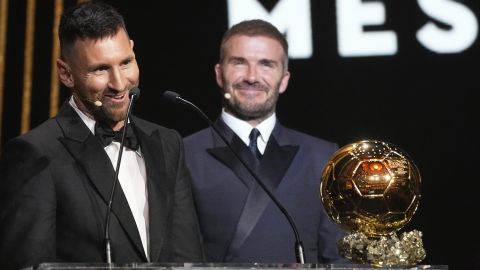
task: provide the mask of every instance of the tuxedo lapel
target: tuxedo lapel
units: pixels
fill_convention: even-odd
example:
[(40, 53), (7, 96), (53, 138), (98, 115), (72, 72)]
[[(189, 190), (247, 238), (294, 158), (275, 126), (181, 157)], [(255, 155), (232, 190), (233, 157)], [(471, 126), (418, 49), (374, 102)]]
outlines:
[[(62, 107), (56, 119), (58, 124), (65, 134), (65, 138), (58, 138), (78, 163), (104, 201), (107, 206), (115, 176), (114, 169), (108, 156), (99, 142), (85, 125), (81, 119), (69, 104), (65, 103)], [(119, 222), (135, 246), (140, 255), (146, 259), (138, 231), (128, 203), (119, 183), (117, 185), (113, 200), (112, 211), (113, 215), (116, 216)]]
[[(169, 195), (165, 192), (169, 189), (161, 184), (166, 182), (161, 180), (167, 178), (166, 173), (164, 151), (162, 147), (161, 140), (158, 130), (153, 131), (144, 129), (144, 127), (140, 125), (135, 125), (140, 143), (142, 152), (145, 162), (147, 178), (148, 200), (149, 206), (154, 206), (149, 208), (150, 261), (158, 261), (166, 236), (166, 226), (167, 214), (166, 205), (168, 205), (168, 201)], [(134, 122), (136, 118), (132, 117)]]
[(264, 154), (260, 164), (259, 176), (263, 179), (265, 183), (271, 190), (275, 190), (278, 186), (283, 178), (297, 152), (299, 147), (296, 145), (286, 145), (280, 146), (275, 138), (273, 133), (269, 140)]
[[(298, 150), (298, 146), (287, 145), (281, 146), (277, 143), (275, 136), (277, 133), (274, 129), (267, 144), (266, 150), (256, 172), (260, 180), (265, 184), (269, 191), (273, 194), (283, 178)], [(237, 224), (236, 230), (224, 259), (227, 262), (232, 260), (245, 241), (251, 233), (268, 205), (272, 200), (263, 189), (259, 185), (255, 183), (249, 193), (238, 223)], [(278, 123), (276, 127), (277, 131), (280, 127)]]
[[(206, 150), (218, 160), (233, 171), (246, 187), (250, 188), (255, 181), (247, 170), (235, 155), (225, 144), (218, 134), (213, 132), (214, 143), (215, 147)], [(222, 120), (217, 120), (214, 124), (217, 128), (224, 136), (230, 144), (233, 149), (239, 156), (251, 169), (255, 169), (256, 165), (256, 162), (248, 149), (238, 136), (236, 136), (232, 130), (224, 124)]]

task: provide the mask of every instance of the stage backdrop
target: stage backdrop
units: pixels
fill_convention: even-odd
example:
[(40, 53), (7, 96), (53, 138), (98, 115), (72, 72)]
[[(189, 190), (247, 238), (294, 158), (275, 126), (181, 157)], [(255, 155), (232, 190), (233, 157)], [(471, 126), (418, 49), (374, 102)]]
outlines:
[[(263, 18), (276, 24), (287, 36), (291, 49), (290, 69), (292, 76), (287, 91), (281, 96), (277, 112), (282, 124), (336, 142), (341, 146), (361, 139), (376, 139), (391, 142), (410, 154), (420, 170), (422, 178), (422, 200), (416, 214), (405, 230), (418, 229), (422, 231), (427, 256), (423, 264), (448, 264), (451, 269), (479, 269), (480, 251), (477, 216), (480, 211), (479, 195), (480, 167), (478, 136), (479, 115), (477, 102), (480, 64), (478, 24), (480, 17), (480, 1), (428, 0), (402, 1), (374, 0), (276, 0), (247, 0), (111, 1), (125, 15), (127, 26), (135, 43), (135, 51), (141, 70), (141, 96), (135, 108), (136, 114), (151, 121), (176, 129), (185, 136), (207, 126), (201, 118), (188, 108), (169, 105), (162, 101), (163, 91), (174, 90), (200, 107), (212, 119), (218, 117), (220, 96), (214, 77), (214, 66), (218, 59), (219, 45), (222, 35), (231, 24), (246, 18)], [(52, 63), (55, 41), (51, 33), (55, 26), (55, 13), (76, 1), (46, 0), (10, 1), (0, 0), (7, 12), (2, 12), (4, 33), (1, 67), (2, 129), (1, 143), (41, 123), (53, 113), (69, 94), (64, 88), (55, 95), (56, 76), (52, 76)]]

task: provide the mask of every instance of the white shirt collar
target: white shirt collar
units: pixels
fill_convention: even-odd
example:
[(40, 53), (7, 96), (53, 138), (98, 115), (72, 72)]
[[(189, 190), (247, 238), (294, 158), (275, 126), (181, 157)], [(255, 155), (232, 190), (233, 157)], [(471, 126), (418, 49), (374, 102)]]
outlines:
[[(241, 139), (247, 146), (249, 143), (249, 136), (251, 131), (253, 127), (249, 123), (245, 121), (235, 117), (224, 110), (226, 109), (222, 109), (221, 118)], [(257, 125), (256, 127), (260, 132), (258, 144), (259, 149), (262, 154), (275, 125), (276, 121), (276, 115), (274, 112), (272, 115)]]

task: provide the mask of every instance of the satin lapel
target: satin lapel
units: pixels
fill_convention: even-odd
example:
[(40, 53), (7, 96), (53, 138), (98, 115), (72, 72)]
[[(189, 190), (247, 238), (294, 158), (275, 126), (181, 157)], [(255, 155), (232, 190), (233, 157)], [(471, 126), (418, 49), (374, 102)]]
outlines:
[[(260, 179), (273, 194), (284, 176), (295, 156), (298, 150), (298, 146), (287, 145), (279, 146), (275, 138), (275, 128), (267, 145), (266, 150), (260, 164), (257, 174)], [(256, 183), (251, 190), (248, 196), (238, 223), (236, 230), (224, 259), (227, 262), (232, 260), (250, 234), (262, 215), (268, 205), (272, 200), (263, 189)]]
[(161, 184), (166, 182), (162, 180), (166, 178), (165, 157), (161, 139), (158, 130), (152, 131), (144, 129), (143, 126), (135, 125), (146, 167), (148, 196), (149, 214), (149, 227), (150, 249), (150, 261), (158, 261), (166, 236), (165, 234), (167, 215), (166, 205), (168, 205), (168, 198), (171, 196), (165, 192), (169, 189)]
[(226, 263), (232, 260), (253, 229), (257, 223), (259, 218), (263, 212), (267, 205), (270, 200), (268, 196), (262, 188), (258, 184), (254, 184), (249, 193), (245, 204), (236, 228), (234, 235), (225, 255), (224, 260)]
[[(114, 175), (114, 169), (108, 156), (99, 142), (93, 135), (73, 109), (66, 102), (63, 106), (56, 120), (66, 136), (59, 139), (85, 172), (88, 178), (107, 205), (111, 191)], [(116, 191), (113, 199), (112, 212), (114, 216), (116, 216), (126, 233), (134, 244), (140, 254), (145, 257), (139, 234), (131, 211), (120, 185), (117, 183)]]
[(268, 143), (264, 154), (262, 159), (260, 163), (260, 168), (259, 175), (264, 182), (271, 190), (275, 190), (280, 183), (299, 149), (298, 145), (288, 145), (280, 146), (277, 142), (273, 135), (271, 136)]
[[(215, 132), (212, 129), (212, 134), (215, 147), (206, 150), (226, 166), (232, 170), (235, 174), (249, 189), (255, 181), (238, 159)], [(247, 147), (239, 137), (234, 134), (232, 130), (225, 125), (220, 119), (215, 122), (216, 126), (229, 142), (234, 150), (247, 165), (250, 168), (255, 169), (256, 165), (254, 158), (249, 151)]]

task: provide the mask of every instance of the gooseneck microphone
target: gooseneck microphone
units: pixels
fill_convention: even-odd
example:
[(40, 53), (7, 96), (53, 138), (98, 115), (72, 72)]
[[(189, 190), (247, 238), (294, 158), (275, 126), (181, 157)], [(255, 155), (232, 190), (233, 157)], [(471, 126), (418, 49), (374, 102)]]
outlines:
[(181, 104), (186, 105), (193, 109), (200, 114), (209, 125), (220, 137), (234, 155), (255, 180), (260, 187), (261, 187), (274, 203), (286, 218), (292, 229), (293, 230), (296, 242), (295, 243), (295, 252), (296, 262), (303, 264), (305, 263), (305, 257), (303, 245), (299, 234), (296, 226), (292, 218), (287, 211), (281, 204), (270, 189), (265, 185), (251, 168), (247, 164), (233, 148), (228, 141), (203, 111), (201, 110), (195, 105), (189, 101), (182, 98), (178, 93), (171, 91), (165, 91), (163, 95), (164, 99), (169, 102), (176, 104)]
[(112, 255), (110, 233), (110, 221), (111, 217), (113, 200), (118, 180), (119, 173), (123, 151), (126, 134), (127, 128), (127, 123), (128, 123), (132, 105), (134, 101), (139, 98), (140, 93), (140, 89), (137, 87), (130, 89), (129, 94), (130, 100), (126, 114), (125, 118), (124, 127), (122, 133), (119, 151), (116, 167), (115, 173), (109, 198), (107, 210), (105, 223), (104, 240), (106, 257), (107, 263), (112, 264)]

